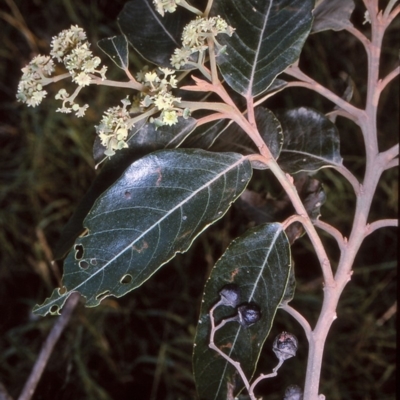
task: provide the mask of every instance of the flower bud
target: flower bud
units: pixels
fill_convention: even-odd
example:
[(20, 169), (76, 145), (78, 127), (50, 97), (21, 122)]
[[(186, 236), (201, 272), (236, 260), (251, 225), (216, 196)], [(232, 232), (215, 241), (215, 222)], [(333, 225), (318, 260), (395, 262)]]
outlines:
[(219, 293), (220, 297), (221, 297), (220, 302), (221, 305), (230, 306), (228, 307), (235, 307), (239, 304), (240, 300), (240, 292), (239, 287), (235, 284), (228, 284), (223, 287)]
[(295, 385), (291, 385), (286, 388), (283, 400), (303, 400), (303, 392), (301, 388), (299, 386)]
[(238, 308), (239, 323), (244, 327), (248, 327), (254, 324), (260, 320), (261, 316), (261, 311), (257, 304), (251, 303), (249, 304), (245, 304), (239, 307)]
[(295, 356), (298, 346), (298, 341), (296, 337), (292, 334), (285, 332), (283, 332), (277, 336), (274, 341), (273, 346), (273, 350), (279, 360), (283, 361), (290, 358)]

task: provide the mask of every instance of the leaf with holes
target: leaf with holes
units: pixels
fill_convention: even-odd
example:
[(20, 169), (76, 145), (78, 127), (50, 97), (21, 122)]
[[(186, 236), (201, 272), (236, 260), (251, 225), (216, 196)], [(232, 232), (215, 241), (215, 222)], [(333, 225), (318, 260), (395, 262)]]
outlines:
[(108, 296), (120, 297), (139, 286), (153, 275), (161, 266), (174, 257), (177, 252), (185, 252), (201, 232), (224, 215), (231, 205), (243, 191), (251, 178), (252, 172), (250, 163), (244, 156), (234, 153), (212, 153), (202, 150), (179, 149), (155, 152), (133, 163), (123, 174), (119, 180), (100, 196), (84, 221), (84, 226), (89, 230), (87, 235), (77, 239), (73, 249), (68, 255), (64, 264), (63, 287), (54, 291), (52, 295), (41, 305), (34, 308), (35, 314), (57, 313), (72, 292), (80, 292), (86, 299), (86, 305), (90, 307), (97, 306), (101, 300)]
[(103, 52), (108, 55), (113, 62), (120, 68), (127, 71), (129, 64), (129, 56), (128, 43), (126, 37), (123, 35), (116, 36), (100, 40), (98, 43), (98, 45)]
[[(58, 243), (54, 253), (55, 259), (61, 259), (72, 247), (76, 238), (84, 231), (83, 223), (84, 219), (92, 207), (97, 198), (119, 178), (128, 166), (140, 158), (156, 150), (167, 149), (178, 147), (181, 143), (191, 132), (195, 128), (196, 120), (192, 118), (185, 119), (180, 118), (177, 124), (171, 127), (165, 126), (156, 129), (154, 124), (147, 123), (143, 120), (136, 123), (135, 125), (129, 132), (127, 140), (129, 147), (117, 151), (116, 154), (106, 161), (100, 172), (96, 177), (88, 191), (82, 199), (68, 222), (63, 229)], [(97, 135), (94, 145), (93, 150), (94, 159), (96, 163), (102, 163), (105, 159), (104, 152), (105, 148), (101, 144), (100, 140)]]
[(121, 31), (127, 38), (132, 47), (137, 51), (147, 60), (159, 66), (171, 68), (170, 58), (176, 48), (181, 48), (181, 37), (184, 26), (193, 18), (193, 14), (180, 7), (172, 14), (168, 13), (163, 17), (156, 12), (154, 4), (151, 0), (137, 0), (127, 2), (118, 17), (118, 21)]
[(296, 173), (302, 171), (314, 172), (322, 168), (329, 167), (342, 167), (342, 158), (340, 154), (340, 139), (338, 131), (335, 125), (323, 114), (313, 109), (305, 107), (290, 109), (276, 114), (282, 126), (284, 140), (282, 150), (278, 162), (282, 169), (290, 173)]
[[(215, 345), (233, 360), (239, 362), (247, 378), (250, 379), (254, 373), (260, 353), (271, 328), (277, 310), (285, 292), (291, 266), (290, 246), (281, 224), (273, 223), (258, 226), (248, 231), (232, 243), (214, 267), (205, 287), (201, 311), (195, 339), (193, 360), (195, 380), (200, 400), (226, 400), (229, 392), (236, 396), (243, 388), (243, 384), (233, 366), (208, 346), (210, 338), (210, 322), (209, 309), (220, 300), (218, 294), (225, 285), (234, 284), (238, 286), (240, 291), (240, 304), (247, 303), (254, 303), (261, 308), (261, 320), (246, 329), (236, 322), (230, 322), (217, 331), (215, 337)], [(214, 312), (216, 323), (236, 313), (234, 309), (224, 306), (219, 306)]]
[(217, 39), (222, 46), (227, 46), (217, 54), (217, 63), (226, 82), (236, 91), (246, 97), (253, 97), (265, 91), (270, 86), (277, 76), (298, 59), (304, 43), (311, 29), (314, 0), (221, 0), (213, 2), (212, 15), (219, 15), (226, 20), (229, 25), (236, 29), (232, 37), (225, 35), (219, 35)]

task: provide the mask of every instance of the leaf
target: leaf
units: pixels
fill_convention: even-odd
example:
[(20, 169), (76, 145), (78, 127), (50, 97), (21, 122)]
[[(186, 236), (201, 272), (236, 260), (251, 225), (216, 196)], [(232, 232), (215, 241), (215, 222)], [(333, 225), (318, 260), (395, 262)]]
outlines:
[[(63, 258), (73, 245), (75, 240), (84, 230), (83, 223), (84, 219), (92, 207), (98, 197), (118, 179), (129, 165), (140, 158), (156, 150), (167, 149), (178, 147), (183, 140), (188, 136), (195, 126), (196, 120), (192, 118), (184, 119), (180, 118), (177, 124), (171, 127), (162, 126), (156, 130), (153, 124), (147, 123), (143, 120), (135, 124), (135, 127), (130, 130), (127, 141), (130, 147), (117, 151), (116, 154), (106, 161), (100, 172), (93, 182), (91, 186), (75, 210), (69, 221), (63, 229), (62, 233), (54, 252), (55, 259), (59, 259)], [(100, 163), (104, 160), (104, 147), (102, 146), (98, 137), (96, 137), (93, 151), (95, 162)]]
[(322, 0), (317, 6), (314, 11), (314, 22), (312, 28), (312, 32), (314, 33), (326, 30), (340, 31), (354, 25), (349, 21), (354, 10), (355, 5), (353, 0)]
[[(129, 132), (126, 141), (129, 147), (124, 149), (118, 150), (115, 155), (110, 158), (114, 159), (117, 154), (129, 154), (129, 158), (134, 153), (138, 154), (137, 158), (154, 151), (162, 149), (170, 149), (178, 147), (189, 135), (196, 128), (196, 119), (190, 117), (186, 119), (182, 118), (178, 118), (178, 122), (172, 126), (165, 125), (157, 128), (155, 124), (143, 120), (138, 122)], [(100, 163), (108, 158), (104, 153), (105, 147), (101, 145), (100, 138), (96, 136), (93, 152), (95, 162)]]
[(338, 166), (342, 166), (342, 158), (340, 154), (340, 141), (339, 134), (335, 125), (323, 114), (310, 108), (304, 107), (291, 109), (276, 114), (282, 126), (284, 140), (282, 150), (278, 162), (282, 169), (290, 173), (296, 173), (300, 171), (305, 171), (314, 172), (325, 167)]
[(190, 135), (184, 143), (183, 146), (187, 148), (199, 148), (208, 149), (212, 146), (214, 142), (222, 133), (228, 127), (229, 121), (221, 119), (221, 120), (214, 121), (200, 126), (196, 128), (194, 132)]
[[(239, 362), (247, 378), (250, 379), (254, 372), (264, 342), (269, 334), (276, 311), (282, 299), (288, 279), (290, 267), (290, 246), (280, 223), (273, 223), (255, 227), (237, 239), (233, 241), (224, 254), (216, 264), (206, 284), (203, 299), (195, 340), (193, 361), (195, 380), (200, 400), (227, 399), (228, 386), (233, 387), (233, 392), (235, 396), (243, 387), (232, 365), (208, 347), (211, 327), (209, 313), (210, 308), (219, 300), (218, 292), (227, 284), (238, 284), (241, 294), (241, 303), (249, 302), (256, 303), (261, 309), (262, 319), (248, 328), (244, 328), (236, 322), (229, 322), (215, 334), (215, 344), (235, 361)], [(223, 318), (231, 316), (235, 313), (234, 309), (220, 305), (215, 312), (215, 319), (217, 323)]]
[(219, 15), (226, 20), (229, 25), (236, 29), (232, 37), (225, 35), (219, 35), (217, 39), (220, 44), (227, 47), (217, 55), (217, 63), (226, 82), (236, 91), (246, 97), (253, 97), (265, 91), (279, 74), (298, 59), (304, 43), (311, 29), (313, 0), (221, 0), (213, 2), (212, 15)]
[(143, 283), (178, 252), (185, 252), (197, 236), (208, 226), (222, 217), (245, 188), (251, 177), (252, 173), (250, 162), (243, 156), (233, 153), (216, 154), (200, 150), (177, 149), (155, 152), (133, 163), (124, 173), (118, 181), (100, 196), (84, 221), (84, 225), (88, 230), (88, 234), (77, 239), (64, 264), (63, 288), (55, 290), (52, 295), (41, 305), (34, 308), (35, 314), (57, 313), (72, 292), (80, 292), (86, 299), (86, 305), (90, 307), (96, 306), (107, 296), (120, 297), (139, 286)]
[(126, 37), (122, 35), (112, 37), (108, 38), (98, 41), (98, 45), (103, 52), (108, 55), (115, 64), (120, 68), (124, 70), (128, 69), (129, 65), (129, 56), (128, 43)]
[[(283, 142), (282, 129), (279, 121), (271, 111), (262, 107), (257, 107), (254, 109), (256, 124), (259, 132), (274, 157), (278, 159)], [(247, 155), (257, 153), (258, 155), (259, 151), (258, 148), (241, 127), (235, 124), (232, 124), (217, 138), (214, 144), (210, 149), (214, 151), (232, 151)], [(253, 168), (262, 169), (267, 168), (264, 164), (253, 162), (252, 163)]]
[(137, 52), (141, 54), (145, 59), (159, 66), (171, 68), (170, 59), (175, 49), (181, 47), (181, 37), (184, 26), (189, 22), (193, 15), (180, 7), (172, 14), (168, 13), (163, 17), (157, 13), (151, 0), (136, 0), (127, 2), (118, 17), (118, 21), (121, 31), (127, 38), (129, 42)]
[(296, 286), (296, 282), (293, 258), (291, 261), (291, 267), (290, 269), (288, 282), (285, 291), (284, 295), (282, 299), (281, 304), (288, 304), (294, 298)]
[[(239, 207), (248, 220), (260, 224), (276, 221), (283, 221), (295, 213), (294, 208), (287, 194), (283, 191), (280, 196), (275, 198), (267, 193), (260, 193), (246, 189), (234, 205)], [(321, 183), (317, 180), (312, 178), (305, 173), (299, 173), (294, 176), (294, 184), (308, 214), (313, 221), (320, 216), (320, 209), (326, 200), (326, 196)], [(301, 224), (296, 222), (288, 226), (286, 230), (286, 234), (291, 244), (304, 234), (304, 230)]]

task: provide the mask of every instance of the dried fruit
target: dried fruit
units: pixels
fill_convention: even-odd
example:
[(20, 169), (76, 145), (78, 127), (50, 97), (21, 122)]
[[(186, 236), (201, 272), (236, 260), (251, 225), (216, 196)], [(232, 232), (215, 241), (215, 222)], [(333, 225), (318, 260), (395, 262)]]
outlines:
[(261, 311), (258, 305), (257, 305), (253, 303), (248, 303), (250, 304), (245, 304), (238, 307), (238, 309), (239, 323), (244, 327), (248, 327), (254, 324), (260, 320), (261, 316)]
[(301, 388), (299, 386), (295, 385), (291, 385), (286, 388), (283, 400), (303, 400), (303, 392)]
[(290, 358), (295, 356), (298, 348), (298, 341), (296, 337), (292, 334), (285, 332), (283, 332), (277, 336), (274, 341), (273, 346), (273, 350), (279, 360), (283, 361)]
[(239, 287), (235, 284), (228, 284), (223, 287), (219, 293), (219, 294), (221, 298), (219, 304), (235, 308), (239, 303), (240, 301), (240, 291)]

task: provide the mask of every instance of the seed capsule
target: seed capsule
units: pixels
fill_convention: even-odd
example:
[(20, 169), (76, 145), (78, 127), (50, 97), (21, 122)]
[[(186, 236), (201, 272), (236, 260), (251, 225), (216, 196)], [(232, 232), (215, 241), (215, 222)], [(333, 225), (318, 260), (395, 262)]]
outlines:
[(279, 360), (283, 361), (290, 358), (295, 356), (298, 346), (298, 341), (296, 337), (292, 334), (285, 332), (283, 332), (277, 336), (274, 341), (273, 346), (273, 350)]
[(228, 284), (223, 287), (219, 293), (220, 297), (221, 297), (220, 302), (221, 305), (230, 306), (228, 307), (235, 307), (239, 304), (240, 300), (240, 292), (239, 287), (235, 284)]
[(248, 327), (254, 324), (260, 320), (261, 316), (261, 311), (258, 305), (254, 304), (255, 303), (251, 303), (249, 304), (245, 304), (239, 307), (238, 308), (239, 323), (244, 327)]
[(286, 388), (283, 400), (303, 400), (303, 392), (301, 388), (299, 386), (295, 385), (291, 385)]

